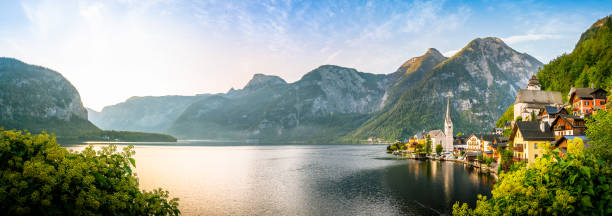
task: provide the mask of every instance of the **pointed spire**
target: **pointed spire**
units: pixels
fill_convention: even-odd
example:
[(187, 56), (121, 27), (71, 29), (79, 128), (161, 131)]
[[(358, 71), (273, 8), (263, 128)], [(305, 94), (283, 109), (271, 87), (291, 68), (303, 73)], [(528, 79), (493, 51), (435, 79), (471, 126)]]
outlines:
[(446, 117), (445, 121), (448, 125), (448, 123), (452, 124), (452, 122), (450, 114), (450, 97), (448, 97), (447, 100), (447, 104)]

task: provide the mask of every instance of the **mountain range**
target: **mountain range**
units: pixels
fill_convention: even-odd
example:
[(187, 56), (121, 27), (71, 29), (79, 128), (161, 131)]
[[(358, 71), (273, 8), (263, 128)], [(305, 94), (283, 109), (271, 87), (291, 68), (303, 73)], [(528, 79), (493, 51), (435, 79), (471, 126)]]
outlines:
[(55, 134), (56, 138), (63, 142), (114, 140), (127, 141), (176, 141), (176, 138), (164, 134), (118, 131), (102, 131), (88, 120), (88, 112), (82, 104), (80, 96), (76, 88), (58, 72), (39, 66), (27, 64), (21, 61), (11, 58), (0, 58), (0, 128), (26, 130), (35, 133), (40, 133), (44, 131)]
[(289, 84), (280, 77), (256, 74), (243, 89), (233, 89), (223, 94), (187, 96), (133, 97), (125, 102), (104, 108), (101, 112), (89, 112), (89, 119), (104, 129), (114, 129), (169, 133), (180, 138), (191, 139), (256, 139), (266, 141), (329, 142), (355, 142), (375, 137), (391, 140), (404, 138), (422, 130), (442, 128), (446, 98), (450, 96), (455, 131), (469, 133), (492, 127), (495, 121), (513, 101), (519, 89), (525, 87), (529, 79), (543, 64), (527, 54), (515, 51), (498, 38), (476, 38), (451, 58), (444, 57), (438, 50), (431, 48), (423, 55), (406, 61), (395, 72), (383, 75), (360, 72), (354, 69), (331, 65), (323, 65), (307, 73), (299, 80)]

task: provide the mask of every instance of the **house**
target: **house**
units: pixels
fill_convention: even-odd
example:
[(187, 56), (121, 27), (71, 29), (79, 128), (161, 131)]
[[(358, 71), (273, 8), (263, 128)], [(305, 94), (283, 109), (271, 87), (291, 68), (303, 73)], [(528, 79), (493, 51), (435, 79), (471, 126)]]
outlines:
[(501, 158), (501, 154), (500, 150), (502, 151), (507, 150), (509, 137), (500, 136), (496, 136), (494, 140), (493, 141), (492, 147), (493, 151), (493, 157), (499, 160)]
[(600, 88), (580, 88), (572, 87), (568, 95), (569, 102), (572, 106), (572, 114), (578, 116), (585, 117), (585, 115), (595, 112), (598, 109), (606, 109), (607, 98), (608, 92)]
[(503, 134), (503, 128), (494, 128), (492, 132), (493, 134), (497, 134), (499, 135)]
[(563, 104), (561, 92), (555, 91), (544, 91), (540, 90), (540, 85), (537, 79), (534, 75), (530, 80), (530, 82), (528, 85), (528, 89), (520, 89), (518, 93), (517, 97), (514, 103), (514, 120), (520, 117), (524, 120), (531, 120), (531, 115), (539, 116), (544, 109), (545, 106), (558, 106)]
[(585, 120), (577, 116), (573, 116), (561, 114), (552, 122), (551, 127), (554, 133), (555, 139), (559, 139), (563, 136), (570, 135), (585, 135), (586, 129)]
[(512, 131), (509, 141), (514, 143), (514, 149), (513, 147), (514, 157), (515, 161), (526, 161), (532, 165), (536, 158), (540, 156), (544, 153), (544, 148), (547, 142), (551, 142), (555, 140), (554, 135), (547, 123), (543, 122), (516, 122), (516, 124)]
[(511, 129), (513, 124), (512, 121), (507, 121), (504, 125), (503, 129), (506, 130)]
[(494, 155), (495, 147), (493, 147), (494, 144), (498, 138), (499, 137), (501, 137), (501, 135), (495, 134), (481, 134), (479, 139), (480, 141), (480, 151), (482, 151), (484, 156), (493, 157)]
[(532, 114), (536, 116), (539, 116), (546, 106), (559, 106), (563, 104), (561, 92), (556, 91), (552, 91), (530, 90), (520, 89), (514, 104), (514, 121), (519, 117), (526, 121), (531, 119)]
[(460, 151), (466, 151), (468, 147), (467, 142), (468, 136), (464, 135), (459, 136), (455, 137), (454, 136), (453, 149), (454, 153), (458, 155), (462, 152)]
[(471, 134), (473, 135), (469, 136), (467, 140), (466, 139), (467, 147), (466, 151), (469, 152), (481, 152), (481, 145), (480, 134)]
[(557, 117), (558, 116), (562, 114), (568, 115), (569, 114), (568, 111), (561, 106), (545, 106), (541, 116), (541, 120), (546, 122), (550, 125), (552, 125), (552, 123)]

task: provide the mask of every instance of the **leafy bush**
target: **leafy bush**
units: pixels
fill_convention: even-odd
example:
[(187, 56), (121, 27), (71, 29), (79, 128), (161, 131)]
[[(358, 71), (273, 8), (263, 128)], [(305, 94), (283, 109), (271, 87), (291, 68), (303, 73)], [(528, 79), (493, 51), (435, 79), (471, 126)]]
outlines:
[(107, 146), (96, 152), (91, 145), (81, 152), (73, 152), (59, 146), (54, 138), (44, 132), (37, 135), (33, 135), (20, 131), (12, 131), (0, 130), (0, 213), (11, 215), (175, 215), (180, 214), (177, 198), (169, 199), (169, 193), (160, 189), (149, 191), (143, 191), (139, 190), (138, 180), (131, 170), (135, 163), (132, 156), (135, 152), (133, 146), (125, 147), (122, 152), (116, 153), (117, 147), (113, 145)]
[(499, 181), (495, 186), (492, 192), (492, 198), (488, 199), (484, 196), (479, 196), (475, 209), (470, 209), (466, 203), (461, 205), (457, 202), (453, 206), (453, 215), (608, 215), (612, 214), (612, 171), (610, 164), (588, 152), (581, 152), (577, 154), (568, 153), (565, 158), (561, 157), (558, 149), (553, 152), (549, 152), (542, 157), (536, 159), (534, 165), (528, 167), (521, 163), (516, 164), (516, 169), (506, 174), (502, 173)]
[(441, 144), (437, 144), (439, 145), (436, 145), (436, 152), (439, 156), (442, 152), (443, 150), (443, 148)]
[[(612, 161), (612, 110), (611, 112), (612, 107), (608, 107), (608, 111), (601, 110), (587, 119), (586, 124), (587, 129), (586, 133), (590, 140), (589, 143), (591, 147), (586, 149), (609, 162)], [(612, 99), (612, 96), (608, 99)]]

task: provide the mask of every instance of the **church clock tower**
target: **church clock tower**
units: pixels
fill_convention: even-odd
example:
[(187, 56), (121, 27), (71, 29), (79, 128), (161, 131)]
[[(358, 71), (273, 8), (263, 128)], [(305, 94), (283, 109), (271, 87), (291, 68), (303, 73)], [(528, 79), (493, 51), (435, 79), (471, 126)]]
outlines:
[(453, 134), (453, 126), (450, 113), (450, 98), (447, 98), (447, 103), (446, 116), (444, 124), (444, 126), (445, 140), (443, 145), (444, 151), (448, 151), (452, 152), (453, 150), (453, 140), (454, 142)]

